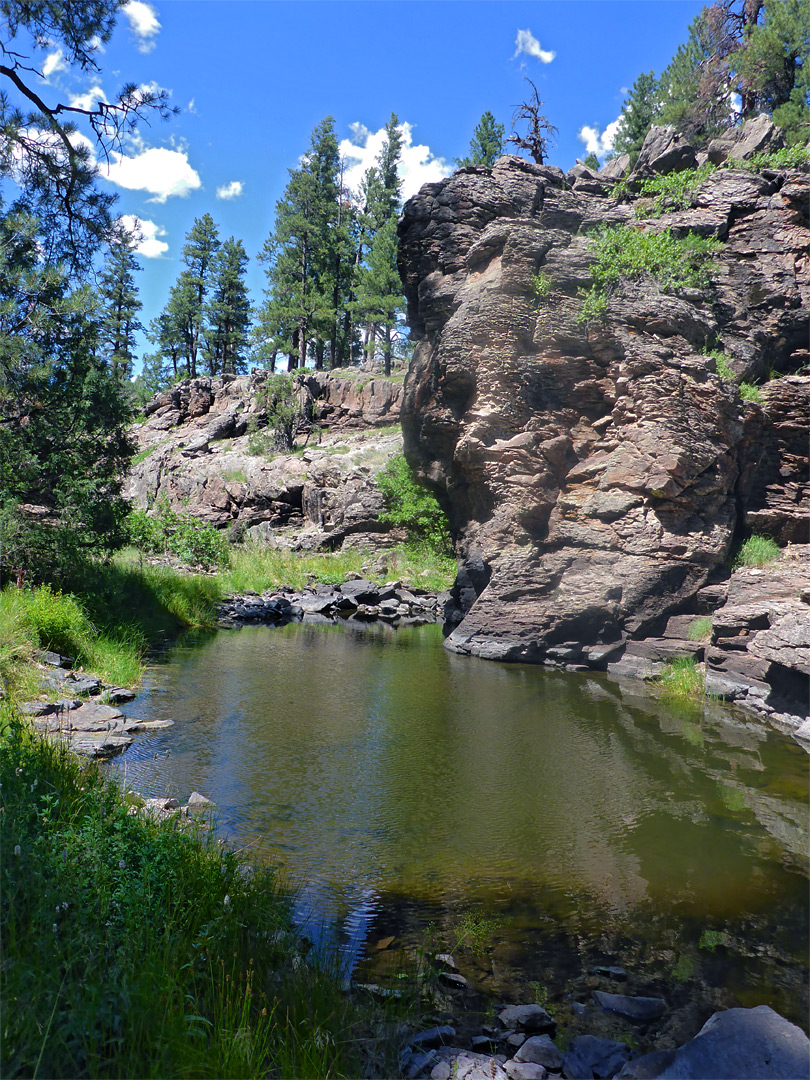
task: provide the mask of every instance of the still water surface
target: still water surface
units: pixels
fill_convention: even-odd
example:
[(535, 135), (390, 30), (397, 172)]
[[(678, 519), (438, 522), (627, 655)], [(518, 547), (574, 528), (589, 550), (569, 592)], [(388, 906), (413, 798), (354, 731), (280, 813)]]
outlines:
[[(113, 767), (144, 795), (174, 794), (183, 799), (195, 788), (215, 801), (220, 830), (255, 856), (279, 863), (300, 888), (299, 916), (312, 922), (336, 919), (350, 961), (387, 931), (414, 935), (429, 920), (446, 927), (466, 911), (497, 914), (502, 923), (495, 939), (504, 963), (480, 974), (494, 993), (507, 990), (506, 966), (530, 979), (537, 952), (564, 938), (579, 955), (643, 962), (655, 978), (702, 963), (705, 976), (732, 988), (742, 1004), (769, 1002), (798, 1020), (807, 1013), (808, 885), (808, 758), (790, 738), (719, 706), (668, 706), (639, 687), (621, 687), (600, 676), (562, 674), (531, 666), (496, 664), (446, 653), (438, 627), (401, 629), (294, 624), (278, 629), (260, 627), (220, 633), (178, 646), (151, 669), (145, 688), (128, 710), (131, 715), (175, 721), (173, 728), (140, 737)], [(720, 951), (697, 948), (707, 928), (724, 936)]]

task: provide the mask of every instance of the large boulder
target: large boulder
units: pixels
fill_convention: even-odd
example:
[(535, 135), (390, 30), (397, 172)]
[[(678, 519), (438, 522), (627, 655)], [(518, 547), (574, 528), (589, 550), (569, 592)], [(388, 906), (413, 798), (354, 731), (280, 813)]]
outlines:
[(768, 1006), (762, 1005), (751, 1009), (737, 1008), (714, 1014), (704, 1025), (696, 1037), (678, 1049), (654, 1052), (631, 1061), (618, 1073), (618, 1080), (727, 1080), (806, 1080), (810, 1075), (810, 1041), (802, 1030), (786, 1020)]
[(685, 138), (672, 127), (654, 126), (648, 131), (633, 169), (633, 175), (640, 178), (654, 174), (667, 174), (673, 172), (679, 172), (698, 166), (695, 151)]
[(746, 121), (742, 126), (729, 129), (716, 138), (710, 141), (707, 148), (708, 160), (714, 164), (719, 165), (729, 160), (734, 161), (746, 160), (756, 154), (771, 152), (784, 146), (784, 139), (780, 130), (766, 114), (761, 114)]

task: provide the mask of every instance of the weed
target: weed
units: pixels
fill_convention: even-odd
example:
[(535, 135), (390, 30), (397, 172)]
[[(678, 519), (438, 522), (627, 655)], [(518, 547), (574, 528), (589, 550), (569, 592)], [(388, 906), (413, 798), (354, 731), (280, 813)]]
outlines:
[(247, 482), (247, 476), (244, 469), (238, 468), (236, 469), (228, 470), (222, 473), (222, 479), (226, 482), (238, 482), (243, 483)]
[(446, 514), (433, 493), (417, 482), (403, 454), (396, 454), (388, 462), (385, 468), (378, 476), (376, 481), (385, 501), (386, 510), (380, 520), (407, 528), (410, 542), (427, 547), (439, 554), (450, 554), (451, 540)]
[(207, 569), (228, 564), (229, 548), (226, 537), (209, 523), (203, 522), (187, 513), (178, 513), (163, 505), (155, 515), (138, 509), (132, 511), (127, 519), (126, 526), (130, 542), (145, 552), (174, 555), (186, 564), (199, 566)]
[(805, 169), (810, 163), (810, 151), (806, 146), (794, 145), (766, 153), (756, 154), (743, 161), (726, 161), (726, 167), (758, 172), (766, 170), (775, 171), (798, 169)]
[(692, 657), (676, 657), (665, 664), (658, 681), (664, 695), (675, 699), (691, 701), (702, 699), (705, 695), (705, 683), (703, 674)]
[(718, 946), (723, 944), (724, 936), (722, 932), (707, 929), (703, 929), (698, 943), (698, 947), (703, 950), (712, 951)]
[(451, 948), (451, 952), (463, 947), (468, 949), (475, 957), (482, 956), (487, 946), (491, 944), (492, 936), (502, 923), (500, 919), (476, 914), (466, 910), (452, 930), (455, 941)]
[(582, 300), (582, 305), (576, 319), (577, 323), (581, 325), (601, 319), (606, 314), (608, 307), (608, 297), (596, 287), (592, 286), (589, 290), (580, 289), (579, 295)]
[(687, 634), (688, 640), (700, 642), (708, 640), (711, 634), (712, 626), (712, 620), (711, 616), (705, 616), (693, 620), (688, 629)]
[(550, 295), (554, 288), (554, 283), (551, 275), (544, 271), (540, 271), (532, 276), (532, 293), (537, 301), (543, 300)]
[(130, 467), (138, 465), (147, 459), (152, 454), (156, 447), (152, 446), (145, 449), (135, 454), (130, 461)]
[(763, 567), (777, 560), (781, 554), (781, 550), (773, 539), (755, 534), (750, 537), (740, 546), (733, 559), (732, 568), (737, 569), (743, 567)]
[(694, 961), (691, 957), (685, 954), (680, 954), (677, 961), (672, 970), (672, 977), (679, 982), (686, 982), (693, 976), (695, 968)]
[(739, 383), (739, 388), (741, 399), (759, 403), (762, 399), (761, 390), (757, 385), (749, 383), (743, 381)]

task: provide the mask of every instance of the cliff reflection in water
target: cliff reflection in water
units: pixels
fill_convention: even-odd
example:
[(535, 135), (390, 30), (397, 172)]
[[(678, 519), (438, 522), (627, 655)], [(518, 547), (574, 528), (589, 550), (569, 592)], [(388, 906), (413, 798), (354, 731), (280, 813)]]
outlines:
[(216, 801), (221, 830), (262, 857), (280, 862), (303, 888), (301, 904), (328, 916), (354, 910), (361, 937), (375, 909), (375, 895), (394, 894), (428, 905), (530, 903), (541, 916), (595, 928), (603, 916), (654, 910), (657, 920), (737, 920), (789, 910), (806, 942), (807, 757), (790, 739), (714, 704), (678, 710), (637, 689), (626, 691), (603, 679), (457, 657), (442, 650), (439, 627), (406, 629), (293, 626), (219, 633), (192, 647), (179, 647), (151, 673), (146, 690), (128, 709), (132, 715), (176, 721), (173, 728), (140, 738), (114, 768), (127, 771), (127, 784), (147, 795), (200, 791)]

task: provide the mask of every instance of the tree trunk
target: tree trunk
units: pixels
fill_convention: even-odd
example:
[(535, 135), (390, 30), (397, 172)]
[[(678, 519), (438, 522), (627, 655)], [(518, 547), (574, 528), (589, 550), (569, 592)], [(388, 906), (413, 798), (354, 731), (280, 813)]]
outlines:
[(387, 323), (384, 328), (384, 373), (386, 377), (390, 377), (391, 373), (391, 357), (392, 349), (391, 328)]
[(288, 357), (288, 370), (295, 370), (299, 365), (299, 347), (300, 333), (299, 329), (295, 329), (292, 334), (291, 348)]
[(323, 366), (325, 347), (325, 343), (319, 337), (316, 341), (315, 350), (315, 370), (323, 370)]

